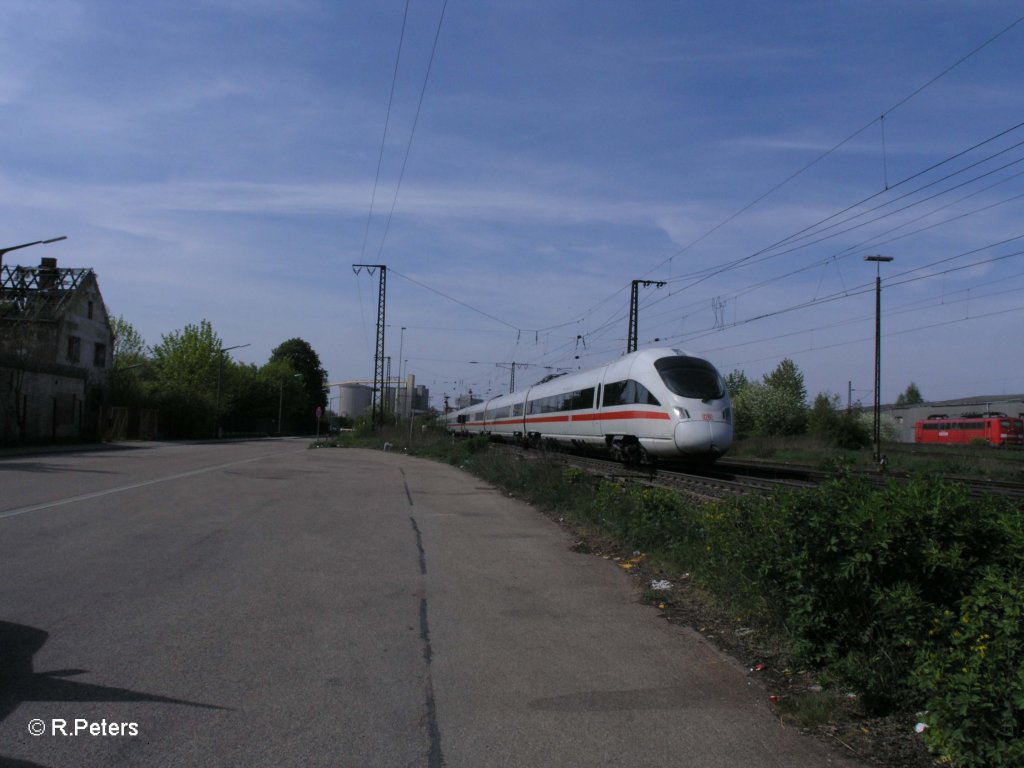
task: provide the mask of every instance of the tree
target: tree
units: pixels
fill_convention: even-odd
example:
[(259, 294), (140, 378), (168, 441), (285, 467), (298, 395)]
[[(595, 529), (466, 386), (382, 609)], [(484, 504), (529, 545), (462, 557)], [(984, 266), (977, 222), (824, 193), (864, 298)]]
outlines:
[(895, 405), (898, 407), (903, 407), (925, 403), (923, 396), (915, 383), (911, 382), (905, 391), (897, 397)]
[(138, 332), (123, 316), (119, 316), (111, 319), (111, 327), (114, 339), (113, 350), (113, 368), (124, 368), (141, 363), (146, 359), (146, 346), (142, 337)]
[(803, 374), (791, 359), (785, 357), (771, 373), (764, 375), (764, 384), (770, 387), (787, 393), (791, 398), (793, 403), (802, 407), (806, 402), (807, 394)]
[(791, 393), (781, 388), (754, 382), (748, 385), (733, 401), (734, 427), (738, 437), (759, 436), (777, 436), (803, 434), (806, 427), (806, 416), (804, 407), (795, 403)]
[(312, 421), (313, 415), (309, 407), (303, 383), (288, 359), (279, 358), (271, 360), (258, 369), (254, 366), (248, 366), (232, 402), (231, 420), (230, 425), (234, 430), (251, 432), (260, 431), (277, 434), (307, 430)]
[(221, 372), (222, 342), (206, 319), (198, 325), (188, 325), (182, 330), (163, 335), (159, 344), (151, 348), (154, 380), (153, 389), (161, 411), (161, 422), (169, 436), (192, 437), (209, 434), (214, 426), (217, 395), (218, 377)]
[(858, 414), (842, 408), (840, 396), (827, 393), (818, 393), (808, 416), (808, 430), (812, 435), (835, 444), (840, 448), (855, 449), (869, 445), (871, 441), (871, 432), (865, 427)]
[(727, 390), (732, 398), (739, 395), (750, 383), (745, 374), (742, 370), (736, 369), (724, 377)]
[(122, 316), (110, 319), (113, 336), (113, 360), (111, 380), (111, 403), (116, 406), (138, 406), (146, 400), (142, 381), (143, 367), (148, 361), (145, 342), (136, 329)]
[(182, 390), (205, 396), (214, 394), (223, 343), (213, 330), (210, 322), (204, 319), (199, 325), (186, 325), (183, 330), (162, 335), (160, 343), (152, 348), (153, 363), (157, 373), (158, 384), (161, 388)]
[(739, 438), (751, 436), (777, 436), (802, 434), (806, 429), (807, 417), (805, 401), (806, 391), (802, 374), (792, 360), (784, 359), (771, 373), (763, 375), (763, 382), (749, 382), (741, 371), (735, 371), (726, 378), (733, 404), (735, 434)]
[(294, 371), (301, 375), (303, 386), (307, 399), (306, 405), (312, 419), (312, 412), (316, 407), (325, 408), (327, 404), (327, 397), (324, 391), (327, 381), (327, 372), (322, 367), (319, 357), (308, 342), (300, 338), (292, 338), (282, 343), (272, 351), (270, 361), (286, 360)]

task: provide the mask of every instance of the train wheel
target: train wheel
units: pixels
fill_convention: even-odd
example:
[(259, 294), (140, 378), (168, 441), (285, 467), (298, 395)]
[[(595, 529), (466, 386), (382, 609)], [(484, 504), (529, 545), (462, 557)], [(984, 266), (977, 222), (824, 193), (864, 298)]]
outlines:
[(638, 442), (628, 442), (623, 447), (624, 463), (631, 465), (641, 465), (650, 463), (650, 458), (642, 445)]

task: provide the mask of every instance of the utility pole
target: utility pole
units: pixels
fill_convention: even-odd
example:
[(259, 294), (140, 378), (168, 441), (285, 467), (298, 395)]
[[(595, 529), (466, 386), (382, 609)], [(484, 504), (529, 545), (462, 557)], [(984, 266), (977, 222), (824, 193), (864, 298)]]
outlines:
[(627, 354), (636, 351), (638, 343), (638, 289), (641, 285), (645, 287), (653, 286), (660, 288), (667, 284), (663, 281), (639, 280), (633, 280), (631, 284), (631, 294), (629, 316), (629, 324), (627, 344)]
[(375, 427), (379, 425), (383, 426), (382, 390), (384, 378), (384, 343), (385, 321), (386, 285), (386, 265), (353, 264), (352, 268), (357, 276), (364, 267), (371, 276), (379, 269), (379, 280), (376, 347), (374, 361), (374, 386), (372, 396), (371, 425)]
[(880, 263), (893, 262), (893, 257), (876, 255), (863, 257), (865, 261), (876, 263), (875, 318), (875, 354), (874, 377), (874, 397), (873, 430), (874, 459), (877, 463), (881, 460), (880, 445), (880, 396), (881, 374), (881, 296)]
[(505, 367), (509, 365), (511, 370), (510, 374), (509, 395), (515, 391), (515, 370), (517, 365), (522, 368), (529, 364), (521, 364), (513, 361), (511, 364), (507, 364), (499, 363), (495, 365), (498, 367)]

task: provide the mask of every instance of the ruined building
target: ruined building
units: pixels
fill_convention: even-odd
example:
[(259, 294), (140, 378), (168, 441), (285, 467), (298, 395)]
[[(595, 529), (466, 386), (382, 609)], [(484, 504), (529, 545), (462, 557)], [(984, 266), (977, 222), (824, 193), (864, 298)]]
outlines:
[(58, 268), (56, 259), (44, 257), (38, 267), (0, 265), (0, 443), (30, 442), (97, 437), (100, 411), (109, 389), (114, 341), (109, 317), (94, 271), (84, 268)]

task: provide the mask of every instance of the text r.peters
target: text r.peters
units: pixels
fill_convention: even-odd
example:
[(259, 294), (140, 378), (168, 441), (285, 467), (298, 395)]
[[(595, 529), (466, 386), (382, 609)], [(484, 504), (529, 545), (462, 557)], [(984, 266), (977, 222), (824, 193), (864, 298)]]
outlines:
[(134, 722), (108, 722), (105, 718), (99, 722), (91, 722), (83, 718), (75, 718), (71, 724), (66, 719), (54, 718), (51, 722), (51, 735), (76, 736), (87, 735), (97, 737), (101, 736), (110, 737), (128, 736), (133, 737), (139, 735), (139, 725)]

